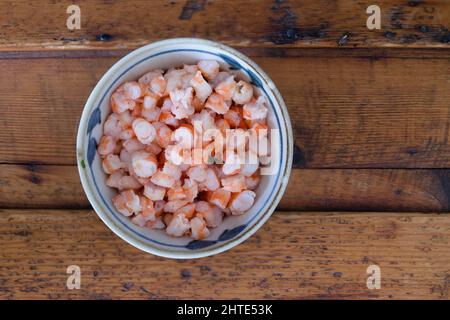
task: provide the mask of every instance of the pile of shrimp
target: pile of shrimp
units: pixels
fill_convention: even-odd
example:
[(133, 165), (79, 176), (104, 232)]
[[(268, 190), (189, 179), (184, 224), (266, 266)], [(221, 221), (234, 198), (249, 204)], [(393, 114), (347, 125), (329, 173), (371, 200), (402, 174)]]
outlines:
[[(124, 83), (111, 95), (110, 102), (112, 111), (104, 124), (104, 134), (99, 141), (97, 150), (101, 158), (104, 172), (108, 174), (107, 185), (118, 190), (112, 201), (116, 209), (125, 216), (130, 217), (134, 224), (151, 229), (164, 229), (167, 234), (175, 237), (188, 236), (197, 240), (208, 237), (211, 228), (217, 228), (226, 216), (243, 214), (253, 206), (256, 196), (255, 192), (260, 180), (260, 163), (250, 164), (233, 161), (237, 157), (234, 151), (226, 153), (223, 163), (210, 162), (211, 155), (202, 163), (194, 165), (178, 153), (174, 146), (180, 146), (184, 149), (194, 149), (194, 121), (200, 121), (203, 130), (216, 128), (222, 132), (232, 129), (246, 131), (268, 129), (266, 101), (263, 96), (258, 96), (251, 84), (237, 78), (230, 72), (221, 70), (217, 61), (203, 60), (194, 65), (185, 65), (165, 71), (159, 69), (148, 72), (137, 80)], [(211, 138), (201, 138), (200, 144), (206, 149), (215, 141)], [(249, 152), (253, 152), (259, 157), (257, 150), (246, 147)]]

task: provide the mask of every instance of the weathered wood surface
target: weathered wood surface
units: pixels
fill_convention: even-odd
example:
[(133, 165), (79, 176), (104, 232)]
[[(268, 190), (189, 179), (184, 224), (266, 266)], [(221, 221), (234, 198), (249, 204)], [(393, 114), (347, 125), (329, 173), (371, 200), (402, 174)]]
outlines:
[(212, 39), (236, 46), (261, 47), (273, 46), (302, 47), (448, 47), (450, 40), (449, 26), (450, 3), (445, 0), (421, 1), (417, 0), (405, 1), (380, 0), (375, 3), (381, 8), (381, 30), (369, 30), (366, 26), (367, 15), (366, 10), (371, 3), (348, 0), (330, 1), (326, 0), (288, 1), (255, 0), (247, 1), (214, 1), (198, 0), (176, 1), (146, 1), (142, 0), (124, 1), (75, 1), (81, 10), (81, 29), (71, 31), (66, 27), (67, 7), (73, 3), (54, 1), (43, 1), (7, 0), (2, 2), (0, 9), (1, 33), (0, 50), (15, 50), (64, 49), (68, 48), (91, 49), (134, 48), (159, 39), (178, 37), (192, 37)]
[[(450, 65), (447, 58), (398, 58), (330, 57), (325, 54), (315, 57), (255, 57), (256, 62), (269, 73), (281, 91), (288, 107), (293, 125), (297, 148), (295, 163), (296, 167), (315, 168), (444, 168), (450, 166), (450, 123)], [(99, 58), (87, 57), (82, 59), (75, 58), (7, 59), (0, 60), (2, 75), (0, 79), (0, 121), (3, 128), (0, 132), (0, 163), (14, 163), (75, 164), (75, 140), (79, 118), (87, 97), (101, 76), (118, 58)]]
[[(450, 169), (418, 170), (372, 169), (293, 169), (287, 190), (278, 207), (279, 210), (309, 210), (328, 211), (332, 210), (355, 211), (403, 211), (406, 215), (408, 211), (437, 212), (450, 212)], [(90, 208), (89, 203), (82, 189), (76, 166), (7, 164), (9, 165), (0, 165), (0, 208), (60, 208), (73, 209)]]
[[(224, 299), (267, 298), (299, 299), (304, 298), (394, 298), (447, 299), (449, 294), (450, 236), (450, 221), (447, 215), (427, 214), (366, 213), (362, 214), (288, 213), (276, 213), (261, 230), (241, 245), (217, 256), (194, 260), (181, 261), (159, 258), (135, 249), (111, 233), (92, 211), (34, 210), (30, 212), (22, 210), (1, 210), (0, 215), (0, 298), (26, 299), (35, 298), (87, 298), (91, 299), (130, 298), (154, 299), (159, 298), (220, 298)], [(81, 290), (66, 290), (66, 267), (77, 264), (81, 269)], [(367, 266), (377, 264), (381, 269), (381, 290), (370, 290), (366, 288)]]

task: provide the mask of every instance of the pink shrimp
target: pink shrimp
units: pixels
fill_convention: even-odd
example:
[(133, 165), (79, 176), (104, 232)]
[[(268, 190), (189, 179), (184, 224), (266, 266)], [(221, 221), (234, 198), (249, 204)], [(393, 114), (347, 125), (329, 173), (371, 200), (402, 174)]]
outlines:
[(236, 104), (243, 105), (247, 103), (252, 99), (253, 95), (253, 86), (248, 83), (242, 80), (236, 84), (232, 97), (233, 100)]
[(206, 180), (207, 174), (207, 167), (204, 165), (197, 165), (199, 166), (194, 166), (189, 169), (187, 173), (188, 176), (194, 181), (200, 182), (204, 182)]
[(125, 140), (122, 144), (125, 150), (130, 154), (136, 151), (143, 150), (144, 150), (146, 146), (140, 142), (137, 138), (130, 138), (132, 139)]
[(130, 216), (134, 213), (138, 214), (141, 209), (140, 201), (139, 196), (135, 194), (133, 190), (127, 190), (120, 193), (113, 198), (112, 201), (117, 210), (121, 213), (126, 216)]
[(111, 97), (110, 102), (112, 110), (115, 113), (120, 114), (128, 110), (132, 110), (134, 108), (135, 104), (134, 100), (129, 99), (125, 96), (123, 92), (116, 92), (111, 95)]
[(228, 111), (229, 107), (226, 103), (222, 95), (215, 93), (214, 93), (210, 95), (205, 104), (205, 108), (207, 108), (219, 114), (224, 114)]
[(148, 93), (148, 94), (144, 96), (142, 106), (143, 106), (143, 110), (141, 112), (145, 110), (152, 110), (156, 108), (158, 100), (159, 97), (151, 93)]
[(156, 136), (156, 130), (153, 125), (146, 120), (142, 118), (138, 118), (134, 120), (132, 124), (132, 128), (135, 134), (137, 139), (143, 144), (149, 145), (155, 138)]
[(163, 74), (163, 70), (161, 69), (156, 69), (154, 70), (149, 72), (140, 77), (138, 81), (141, 85), (150, 85), (151, 81), (155, 78), (162, 75)]
[(156, 131), (156, 135), (155, 140), (158, 145), (163, 148), (165, 148), (170, 144), (171, 140), (172, 130), (165, 124), (161, 122), (154, 122), (153, 125), (155, 127)]
[(199, 215), (190, 220), (190, 223), (191, 235), (193, 239), (198, 240), (204, 239), (209, 236), (210, 232), (206, 225), (206, 223), (202, 216)]
[(157, 170), (156, 173), (153, 174), (151, 178), (151, 182), (156, 185), (166, 188), (171, 188), (175, 183), (175, 179), (171, 176), (169, 174), (165, 173), (160, 170)]
[(166, 89), (167, 83), (167, 82), (162, 75), (161, 75), (154, 77), (150, 82), (149, 87), (151, 92), (157, 96), (162, 97)]
[(208, 199), (209, 202), (215, 205), (221, 209), (226, 209), (231, 196), (231, 192), (226, 190), (222, 188), (219, 188), (212, 192)]
[(215, 91), (222, 96), (224, 100), (231, 100), (232, 97), (235, 91), (236, 85), (236, 83), (233, 75), (230, 75), (222, 81), (215, 87)]
[(265, 106), (266, 100), (263, 96), (259, 96), (256, 100), (254, 99), (248, 103), (243, 106), (243, 117), (246, 119), (250, 120), (254, 120), (265, 119), (267, 116), (268, 110)]
[(145, 227), (149, 228), (150, 229), (157, 229), (161, 230), (165, 228), (166, 226), (163, 221), (161, 217), (157, 217), (154, 221), (147, 221), (145, 225)]
[(207, 190), (214, 191), (220, 188), (220, 182), (215, 171), (210, 168), (209, 167), (206, 171), (206, 176), (205, 180), (201, 183), (201, 186), (205, 188)]
[(231, 198), (229, 203), (229, 207), (233, 215), (238, 215), (242, 214), (253, 206), (255, 199), (256, 195), (253, 191), (247, 190), (245, 190), (241, 192), (236, 194), (233, 194)]
[(246, 189), (246, 180), (244, 176), (239, 174), (231, 176), (221, 179), (221, 183), (224, 189), (231, 192), (240, 192), (245, 189)]
[(176, 211), (189, 203), (187, 200), (172, 200), (174, 201), (169, 201), (165, 203), (164, 208), (164, 212), (169, 213), (175, 213)]
[(242, 167), (241, 161), (240, 160), (238, 156), (235, 152), (228, 152), (226, 157), (225, 162), (222, 167), (222, 172), (226, 175), (233, 175), (239, 173)]
[(130, 82), (126, 82), (123, 86), (123, 90), (125, 97), (132, 100), (136, 100), (140, 98), (143, 94), (143, 89), (142, 91), (141, 87), (138, 82), (132, 81)]
[(184, 235), (190, 228), (190, 222), (184, 215), (180, 214), (178, 215), (174, 215), (167, 227), (166, 229), (166, 233), (171, 236), (178, 237), (180, 237)]
[(144, 186), (144, 190), (143, 192), (144, 196), (153, 201), (160, 201), (164, 199), (166, 192), (166, 188), (162, 187), (156, 185), (151, 182), (147, 182)]
[(222, 223), (223, 215), (222, 211), (216, 206), (213, 204), (203, 201), (198, 201), (196, 204), (196, 211), (200, 216), (201, 214), (206, 221), (206, 225), (209, 227), (214, 228), (218, 226)]
[(155, 156), (147, 152), (143, 151), (137, 151), (132, 154), (131, 161), (132, 166), (133, 170), (137, 177), (144, 178), (148, 178), (152, 176), (156, 171), (158, 167), (158, 161)]
[(173, 131), (171, 139), (173, 141), (178, 145), (184, 149), (191, 148), (194, 146), (194, 130), (192, 125), (188, 124), (181, 124), (177, 129)]
[(118, 139), (119, 138), (122, 131), (122, 127), (119, 121), (119, 116), (115, 113), (111, 113), (105, 122), (104, 127), (104, 134)]
[(219, 72), (219, 65), (217, 61), (213, 60), (203, 60), (198, 62), (198, 67), (206, 78), (209, 80), (211, 80), (215, 78)]
[(193, 87), (195, 91), (197, 99), (198, 98), (200, 102), (201, 103), (205, 103), (204, 102), (212, 92), (212, 89), (208, 82), (204, 79), (200, 71), (198, 71), (192, 79), (190, 83)]
[(162, 111), (160, 114), (159, 121), (166, 124), (167, 125), (177, 128), (180, 124), (180, 121), (177, 119), (175, 117), (171, 112), (166, 111)]
[(178, 89), (170, 92), (170, 97), (173, 104), (171, 111), (177, 119), (182, 119), (187, 118), (193, 114), (194, 114), (195, 110), (192, 105), (193, 95), (193, 90), (191, 86), (186, 89)]
[(109, 154), (103, 159), (102, 164), (103, 169), (105, 173), (110, 174), (111, 174), (120, 169), (121, 167), (122, 169), (123, 164), (119, 157), (116, 155)]
[(102, 136), (99, 143), (97, 150), (100, 155), (103, 156), (114, 153), (115, 150), (117, 145), (117, 140), (114, 138), (110, 136)]

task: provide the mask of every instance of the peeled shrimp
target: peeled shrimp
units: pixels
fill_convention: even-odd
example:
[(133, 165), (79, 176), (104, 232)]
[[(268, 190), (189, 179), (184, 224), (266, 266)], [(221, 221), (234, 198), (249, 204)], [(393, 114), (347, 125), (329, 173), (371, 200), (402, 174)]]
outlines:
[(110, 136), (102, 136), (102, 138), (101, 138), (97, 149), (98, 153), (102, 156), (105, 156), (109, 154), (112, 154), (116, 148), (117, 140), (114, 138)]
[(217, 61), (211, 60), (203, 60), (198, 63), (198, 67), (206, 78), (209, 80), (211, 80), (215, 78), (219, 72), (219, 65)]
[(235, 195), (233, 194), (229, 207), (233, 215), (234, 214), (241, 214), (243, 213), (252, 207), (254, 203), (256, 195), (253, 191), (247, 190), (245, 190)]
[(164, 200), (165, 195), (166, 193), (166, 189), (162, 187), (156, 185), (151, 182), (147, 182), (144, 186), (144, 190), (143, 192), (144, 196), (153, 201), (159, 201)]
[(219, 114), (224, 114), (228, 111), (229, 107), (226, 103), (223, 96), (219, 94), (215, 93), (214, 93), (210, 95), (205, 104), (205, 108), (207, 108)]
[(145, 144), (149, 144), (155, 139), (156, 135), (156, 130), (152, 124), (146, 120), (142, 118), (138, 118), (134, 120), (132, 124), (132, 128), (135, 134), (137, 139), (142, 143)]
[(196, 240), (200, 240), (205, 238), (209, 236), (210, 232), (206, 225), (206, 223), (204, 219), (200, 216), (197, 216), (190, 220), (190, 226), (192, 238)]
[(242, 80), (237, 83), (235, 87), (235, 91), (233, 93), (232, 98), (235, 103), (241, 105), (243, 105), (247, 103), (252, 99), (253, 95), (253, 86), (248, 83)]
[(131, 162), (133, 170), (137, 177), (144, 178), (148, 178), (152, 176), (156, 171), (158, 167), (158, 162), (155, 156), (147, 152), (143, 151), (138, 151), (133, 153), (131, 157)]
[(244, 176), (239, 174), (231, 176), (221, 179), (221, 183), (224, 189), (231, 192), (240, 192), (245, 189), (246, 189), (246, 180)]

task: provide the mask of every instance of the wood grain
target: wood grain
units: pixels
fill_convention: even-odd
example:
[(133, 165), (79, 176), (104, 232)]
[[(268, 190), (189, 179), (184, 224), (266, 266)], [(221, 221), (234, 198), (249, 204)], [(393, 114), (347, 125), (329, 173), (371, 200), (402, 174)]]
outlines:
[[(348, 214), (276, 213), (265, 226), (243, 244), (217, 256), (187, 261), (178, 261), (160, 258), (139, 251), (113, 235), (92, 211), (68, 211), (48, 210), (28, 212), (23, 210), (1, 210), (0, 218), (0, 299), (65, 299), (143, 299), (168, 298), (265, 299), (269, 298), (286, 299), (318, 298), (371, 299), (389, 298), (394, 299), (447, 299), (449, 294), (450, 234), (450, 221), (447, 215), (427, 214), (388, 214), (384, 213)], [(66, 267), (76, 264), (81, 268), (81, 290), (66, 290)], [(381, 290), (368, 290), (366, 268), (373, 264), (381, 267)]]
[(237, 1), (213, 1), (199, 0), (177, 1), (150, 1), (136, 0), (123, 2), (101, 1), (75, 1), (81, 10), (81, 30), (67, 30), (66, 24), (68, 3), (64, 2), (44, 1), (6, 0), (0, 9), (1, 33), (0, 50), (79, 49), (91, 49), (134, 48), (163, 38), (186, 37), (207, 38), (233, 45), (257, 47), (277, 46), (298, 47), (448, 47), (450, 40), (449, 27), (450, 3), (445, 0), (421, 1), (403, 1), (381, 0), (377, 1), (382, 13), (381, 17), (382, 25), (381, 30), (369, 30), (366, 26), (368, 3), (348, 0), (329, 1), (325, 0), (291, 1), (251, 0), (244, 3)]
[[(329, 56), (325, 55), (314, 57), (255, 57), (256, 61), (273, 79), (283, 95), (289, 110), (294, 129), (296, 145), (295, 166), (307, 168), (444, 168), (450, 166), (449, 124), (450, 106), (450, 66), (447, 59), (438, 58), (344, 57)], [(53, 59), (49, 58), (9, 59), (0, 60), (0, 68), (4, 74), (0, 80), (0, 122), (3, 128), (0, 132), (0, 163), (16, 163), (75, 164), (75, 140), (79, 118), (86, 99), (100, 77), (118, 59), (106, 57), (100, 58), (87, 57), (82, 59), (75, 58)]]
[[(450, 169), (422, 170), (361, 169), (293, 169), (288, 186), (278, 208), (279, 210), (350, 211), (399, 211), (446, 212), (450, 211)], [(72, 166), (42, 165), (7, 165), (0, 165), (0, 208), (55, 208), (78, 209), (90, 207), (81, 185), (76, 167)]]

